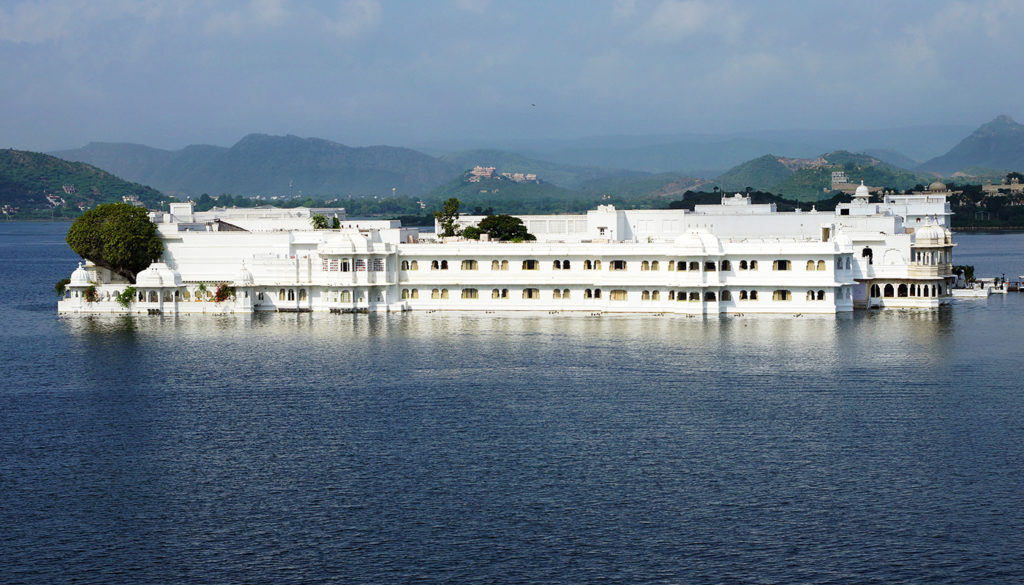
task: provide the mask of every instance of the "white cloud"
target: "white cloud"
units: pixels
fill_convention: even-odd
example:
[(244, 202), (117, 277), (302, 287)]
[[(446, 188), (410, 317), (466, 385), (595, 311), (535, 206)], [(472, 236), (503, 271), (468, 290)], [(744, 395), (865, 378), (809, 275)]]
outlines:
[(632, 17), (636, 11), (637, 0), (614, 0), (612, 10), (613, 14), (615, 17), (624, 19)]
[(97, 23), (110, 21), (125, 17), (153, 21), (167, 11), (163, 4), (154, 0), (139, 1), (123, 0), (107, 2), (94, 2), (87, 0), (28, 0), (15, 4), (7, 10), (0, 8), (0, 41), (34, 44), (65, 38), (81, 34)]
[(733, 9), (730, 4), (722, 2), (712, 2), (704, 0), (663, 0), (653, 11), (643, 30), (644, 38), (655, 41), (673, 42), (699, 35), (707, 35), (724, 36), (734, 40), (743, 32), (747, 18), (744, 14)]
[(346, 0), (339, 3), (338, 17), (327, 22), (327, 29), (339, 37), (346, 39), (355, 37), (366, 31), (377, 27), (381, 19), (381, 6), (377, 0)]
[(215, 13), (208, 18), (204, 26), (204, 32), (210, 35), (226, 34), (233, 36), (239, 36), (257, 30), (262, 30), (283, 24), (288, 19), (289, 14), (284, 5), (283, 0), (251, 0), (247, 5), (239, 9), (228, 12), (221, 12)]

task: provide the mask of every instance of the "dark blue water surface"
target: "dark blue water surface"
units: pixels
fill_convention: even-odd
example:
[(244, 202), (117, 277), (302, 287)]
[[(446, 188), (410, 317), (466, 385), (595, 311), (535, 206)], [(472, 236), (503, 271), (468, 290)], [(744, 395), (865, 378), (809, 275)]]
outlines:
[[(0, 223), (0, 367), (0, 583), (1018, 583), (1024, 581), (1024, 406), (1021, 295), (960, 302), (938, 311), (872, 312), (834, 318), (755, 317), (699, 319), (678, 317), (465, 314), (64, 317), (56, 316), (52, 284), (72, 271), (76, 259), (63, 242), (66, 225)], [(958, 236), (957, 263), (974, 263), (981, 275), (1024, 273), (1024, 234)]]

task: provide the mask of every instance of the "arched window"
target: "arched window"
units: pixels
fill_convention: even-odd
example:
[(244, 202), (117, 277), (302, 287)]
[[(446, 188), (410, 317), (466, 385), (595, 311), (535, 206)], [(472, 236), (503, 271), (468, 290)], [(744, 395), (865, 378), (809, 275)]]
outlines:
[(814, 271), (815, 269), (815, 262), (812, 260), (808, 260), (806, 266), (806, 270), (809, 271)]
[[(191, 294), (187, 288), (183, 292), (183, 298), (186, 302), (191, 300)], [(262, 300), (262, 293), (260, 293), (261, 295), (260, 300)]]
[(806, 299), (807, 301), (811, 301), (815, 300), (815, 296), (814, 291), (810, 290), (808, 290), (806, 294)]
[(865, 247), (862, 251), (862, 257), (867, 259), (869, 265), (873, 264), (873, 250), (869, 247)]
[(591, 289), (585, 289), (584, 294), (584, 298), (588, 299), (593, 298), (593, 294)]
[(659, 266), (659, 261), (655, 260), (651, 262), (651, 271), (657, 271), (660, 269)]
[(748, 268), (748, 264), (746, 260), (741, 260), (739, 263), (739, 270), (747, 270)]
[(498, 260), (493, 260), (491, 264), (491, 269), (492, 271), (496, 271), (500, 269), (500, 265)]
[(873, 283), (870, 289), (870, 295), (872, 298), (876, 298), (881, 297), (881, 291), (878, 285)]
[(609, 292), (609, 297), (611, 301), (627, 301), (627, 291), (620, 289), (614, 289)]
[(817, 300), (822, 301), (826, 300), (825, 299), (825, 291), (823, 290), (818, 290), (817, 293)]
[(288, 289), (287, 294), (287, 300), (290, 301), (294, 301), (295, 299), (295, 293), (294, 289)]
[(567, 288), (562, 290), (562, 298), (565, 299), (569, 299), (570, 297), (570, 289)]
[(432, 289), (431, 294), (431, 299), (439, 299), (440, 297), (440, 290), (435, 288), (436, 289)]
[(704, 301), (707, 302), (715, 302), (716, 300), (716, 293), (712, 291), (706, 291), (704, 295)]
[(728, 290), (722, 290), (720, 296), (720, 300), (724, 302), (732, 300), (731, 296), (731, 292)]
[(523, 299), (539, 299), (540, 297), (539, 289), (533, 288), (527, 288), (523, 289), (522, 296)]
[(492, 289), (492, 299), (496, 299), (500, 298), (500, 290), (498, 289)]
[(479, 294), (478, 289), (472, 288), (465, 288), (467, 289), (462, 289), (461, 296), (462, 299), (479, 299)]
[(151, 302), (158, 302), (159, 300), (159, 296), (157, 292), (158, 291), (149, 291), (148, 297), (148, 301)]
[(886, 284), (883, 290), (883, 296), (886, 298), (890, 298), (894, 296), (894, 288), (892, 284)]
[(900, 284), (897, 289), (897, 296), (902, 298), (908, 296), (908, 288), (906, 284)]
[(598, 289), (594, 289), (594, 298), (601, 298), (601, 289), (597, 288)]
[(697, 261), (691, 261), (689, 264), (688, 269), (691, 271), (699, 271), (700, 269), (700, 263)]
[(818, 260), (817, 265), (817, 270), (820, 271), (825, 271), (826, 269), (826, 264), (824, 260)]
[(408, 260), (403, 260), (401, 263), (401, 270), (405, 270), (405, 271), (409, 270), (410, 264)]
[(414, 260), (412, 260), (410, 264), (410, 270), (418, 270), (418, 261)]
[(444, 288), (446, 289), (441, 289), (440, 298), (443, 299), (447, 299), (449, 298), (449, 294), (448, 289)]
[(675, 300), (675, 292), (674, 290), (670, 290), (668, 294), (668, 300), (670, 301)]
[(756, 260), (751, 260), (749, 264), (749, 269), (752, 270), (757, 270), (758, 268), (758, 261)]
[(414, 299), (418, 299), (419, 297), (418, 293), (418, 289), (412, 289), (411, 292), (411, 298)]
[(594, 263), (594, 269), (596, 270), (600, 270), (601, 268), (601, 261), (599, 260), (595, 260)]
[(564, 260), (562, 266), (563, 270), (569, 270), (571, 267), (570, 260)]
[(739, 300), (748, 300), (748, 292), (745, 290), (741, 290), (739, 293)]
[[(282, 301), (286, 299), (286, 293), (285, 289), (281, 288), (283, 289), (279, 289), (278, 299)], [(197, 292), (196, 298), (197, 296), (197, 300), (198, 300), (200, 295)]]
[(556, 288), (552, 290), (552, 298), (556, 300), (560, 300), (561, 298), (561, 290)]
[(509, 270), (509, 264), (508, 260), (502, 260), (500, 270), (505, 271)]
[(299, 300), (304, 302), (307, 298), (307, 294), (306, 289), (302, 288), (300, 289), (299, 290)]
[(654, 290), (651, 294), (651, 300), (654, 301), (659, 301), (660, 299), (660, 293), (658, 290)]
[(649, 271), (650, 269), (650, 265), (649, 261), (645, 260), (641, 262), (641, 271)]
[(440, 267), (441, 270), (446, 270), (449, 268), (447, 260), (441, 260)]
[(731, 271), (731, 264), (729, 260), (722, 260), (720, 270), (723, 271)]
[(641, 296), (641, 300), (643, 301), (647, 301), (651, 299), (650, 291), (648, 290), (643, 290)]
[(401, 299), (409, 299), (410, 295), (410, 293), (409, 289), (402, 289), (401, 295)]
[(478, 270), (478, 262), (475, 260), (463, 260), (461, 263), (461, 270)]
[(842, 258), (837, 258), (835, 261), (835, 266), (837, 270), (841, 270), (842, 268), (843, 262)]
[[(348, 260), (343, 260), (341, 263), (340, 267), (340, 271), (345, 272), (349, 272), (351, 269), (350, 264)], [(415, 260), (413, 263), (413, 269), (415, 269)]]
[(347, 290), (342, 290), (340, 296), (341, 302), (351, 302), (352, 298), (351, 291)]
[(553, 269), (556, 270), (561, 270), (561, 261), (559, 260), (554, 260), (553, 265)]
[(749, 299), (752, 300), (757, 300), (758, 298), (758, 292), (755, 290), (751, 290), (749, 294)]
[(591, 270), (592, 268), (592, 264), (591, 260), (585, 260), (583, 265), (583, 269), (586, 270)]
[(669, 261), (668, 264), (668, 271), (675, 271), (676, 267), (676, 263), (673, 261)]
[(431, 263), (431, 270), (437, 270), (440, 268), (440, 264), (438, 260), (433, 260)]

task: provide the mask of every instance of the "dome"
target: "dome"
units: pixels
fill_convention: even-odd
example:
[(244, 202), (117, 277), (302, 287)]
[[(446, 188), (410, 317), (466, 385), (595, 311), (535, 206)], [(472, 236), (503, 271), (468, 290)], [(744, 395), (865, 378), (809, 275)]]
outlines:
[(943, 183), (939, 181), (935, 181), (928, 186), (928, 190), (932, 192), (943, 192), (947, 190), (947, 186)]
[(89, 286), (91, 283), (89, 273), (86, 271), (81, 262), (79, 262), (77, 267), (70, 276), (70, 286)]
[(157, 262), (152, 264), (136, 276), (136, 285), (140, 287), (165, 287), (182, 286), (181, 274), (161, 262)]
[(243, 261), (242, 267), (235, 279), (235, 284), (241, 286), (249, 286), (254, 284), (254, 278), (251, 272), (248, 270)]
[(929, 224), (917, 229), (914, 233), (914, 243), (917, 245), (935, 245), (939, 246), (944, 245), (951, 236), (951, 234), (948, 230), (937, 224)]
[(864, 184), (862, 180), (861, 183), (856, 189), (855, 192), (854, 197), (861, 198), (868, 198), (870, 195), (868, 187), (867, 188)]
[(674, 246), (679, 249), (679, 253), (697, 255), (709, 253), (714, 254), (720, 254), (722, 251), (719, 239), (708, 231), (699, 230), (695, 231), (689, 231), (677, 237), (674, 242)]
[(136, 285), (139, 287), (163, 287), (163, 280), (159, 271), (154, 263), (136, 275)]

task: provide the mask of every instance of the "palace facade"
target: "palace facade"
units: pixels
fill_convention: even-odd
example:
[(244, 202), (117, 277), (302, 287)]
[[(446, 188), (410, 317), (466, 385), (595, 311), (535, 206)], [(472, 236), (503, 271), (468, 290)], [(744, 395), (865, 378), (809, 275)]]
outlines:
[[(104, 269), (86, 263), (75, 270), (58, 310), (63, 313), (207, 313), (273, 311), (367, 312), (420, 310), (569, 311), (704, 315), (752, 313), (833, 314), (861, 308), (932, 308), (948, 302), (953, 281), (950, 211), (943, 192), (885, 196), (881, 203), (872, 203), (863, 185), (851, 203), (840, 205), (835, 212), (779, 212), (773, 204), (758, 205), (741, 195), (724, 197), (720, 205), (699, 205), (693, 210), (619, 210), (607, 205), (580, 215), (520, 216), (538, 240), (519, 243), (434, 238), (393, 221), (357, 221), (345, 219), (344, 210), (316, 210), (339, 219), (340, 229), (314, 230), (309, 225), (309, 211), (224, 209), (194, 214), (190, 203), (172, 204), (169, 213), (152, 213), (166, 248), (162, 259), (139, 274), (134, 285)], [(462, 216), (462, 225), (473, 225), (483, 217)]]

